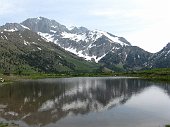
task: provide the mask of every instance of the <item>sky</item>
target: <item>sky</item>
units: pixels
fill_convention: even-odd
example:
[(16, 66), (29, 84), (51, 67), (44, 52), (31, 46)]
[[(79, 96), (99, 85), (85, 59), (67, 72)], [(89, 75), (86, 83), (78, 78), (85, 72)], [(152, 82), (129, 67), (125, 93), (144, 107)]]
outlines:
[(28, 18), (32, 18), (41, 16), (46, 18), (53, 19), (62, 24), (68, 26), (82, 26), (86, 27), (91, 30), (95, 30), (96, 29), (106, 31), (111, 33), (115, 35), (125, 37), (132, 45), (140, 47), (147, 51), (154, 53), (160, 51), (170, 40), (170, 0), (0, 0), (0, 26), (8, 22), (16, 22), (20, 23)]

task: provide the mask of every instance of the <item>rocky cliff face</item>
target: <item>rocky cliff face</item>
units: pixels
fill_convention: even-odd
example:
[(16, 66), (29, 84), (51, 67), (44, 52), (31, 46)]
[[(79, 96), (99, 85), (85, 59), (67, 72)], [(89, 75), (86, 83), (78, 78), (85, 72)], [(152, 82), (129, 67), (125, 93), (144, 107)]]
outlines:
[(68, 29), (63, 25), (62, 25), (54, 20), (50, 20), (46, 18), (40, 17), (36, 18), (30, 18), (22, 22), (21, 24), (27, 27), (31, 30), (35, 32), (49, 33), (53, 33), (53, 31), (57, 31), (59, 33), (66, 31), (68, 31)]

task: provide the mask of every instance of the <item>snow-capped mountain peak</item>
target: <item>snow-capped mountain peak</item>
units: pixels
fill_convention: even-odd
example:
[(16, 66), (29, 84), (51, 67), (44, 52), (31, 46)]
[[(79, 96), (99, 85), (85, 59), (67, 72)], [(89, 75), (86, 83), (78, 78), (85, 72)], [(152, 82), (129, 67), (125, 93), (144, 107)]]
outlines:
[[(25, 37), (28, 38), (21, 41), (24, 46), (31, 47), (31, 45), (36, 43), (38, 37), (39, 44), (43, 43), (42, 41), (56, 46), (57, 45), (66, 50), (73, 53), (80, 57), (82, 57), (86, 60), (102, 63), (103, 66), (112, 70), (118, 69), (122, 70), (138, 70), (144, 68), (170, 67), (170, 43), (160, 51), (154, 54), (147, 52), (140, 48), (135, 46), (131, 46), (131, 45), (125, 38), (117, 36), (105, 31), (99, 30), (90, 30), (84, 27), (75, 27), (75, 26), (70, 29), (67, 27), (53, 20), (48, 19), (43, 17), (39, 17), (35, 18), (30, 18), (26, 20), (21, 23), (7, 23), (0, 27), (0, 37), (3, 41), (1, 42), (7, 42), (5, 41), (14, 42), (11, 35), (16, 36), (17, 40), (20, 38), (22, 39), (24, 37), (20, 33), (32, 33), (30, 36), (29, 34)], [(35, 51), (38, 50), (38, 51), (42, 49), (40, 45), (37, 45)], [(29, 42), (32, 35), (33, 37), (32, 42)], [(16, 42), (19, 43), (19, 41)]]
[(69, 51), (79, 56), (79, 57), (83, 57), (87, 60), (93, 60), (97, 62), (103, 57), (110, 51), (113, 49), (119, 48), (125, 46), (130, 46), (131, 44), (125, 39), (100, 30), (90, 30), (84, 27), (71, 27), (71, 29), (59, 23), (54, 20), (50, 20), (46, 18), (40, 17), (36, 18), (28, 19), (21, 23), (23, 25), (27, 27), (31, 30), (36, 32), (43, 37), (46, 41), (51, 41), (58, 45), (64, 49)]
[(114, 49), (120, 48), (124, 46), (130, 46), (131, 44), (125, 39), (100, 30), (90, 30), (84, 27), (75, 27), (75, 26), (70, 29), (69, 29), (65, 26), (59, 23), (54, 20), (52, 20), (42, 17), (39, 17), (35, 18), (30, 18), (26, 20), (19, 24), (15, 23), (16, 24), (7, 24), (3, 26), (2, 26), (4, 30), (7, 30), (12, 32), (20, 30), (24, 30), (27, 29), (37, 33), (45, 40), (49, 42), (52, 42), (58, 45), (64, 49), (73, 53), (88, 60), (92, 60), (96, 62), (97, 62), (103, 57), (110, 51)]

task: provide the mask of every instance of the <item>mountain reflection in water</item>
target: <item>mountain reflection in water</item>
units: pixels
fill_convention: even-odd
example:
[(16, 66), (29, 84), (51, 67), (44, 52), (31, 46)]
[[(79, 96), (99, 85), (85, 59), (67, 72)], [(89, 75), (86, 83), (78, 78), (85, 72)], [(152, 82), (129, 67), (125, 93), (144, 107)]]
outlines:
[[(54, 123), (63, 118), (71, 114), (77, 115), (80, 114), (87, 114), (91, 112), (96, 112), (105, 111), (115, 107), (121, 105), (125, 104), (132, 96), (138, 94), (147, 88), (153, 85), (153, 83), (144, 80), (128, 78), (66, 78), (62, 79), (48, 79), (29, 81), (16, 82), (15, 84), (4, 86), (0, 86), (0, 117), (6, 120), (22, 121), (28, 125), (47, 125), (51, 123)], [(170, 86), (165, 84), (158, 86), (170, 95)]]

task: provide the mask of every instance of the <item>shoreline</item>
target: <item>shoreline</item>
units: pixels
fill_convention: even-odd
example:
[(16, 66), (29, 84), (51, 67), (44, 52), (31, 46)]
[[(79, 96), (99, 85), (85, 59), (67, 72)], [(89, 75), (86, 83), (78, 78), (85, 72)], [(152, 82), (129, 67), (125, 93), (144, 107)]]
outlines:
[(34, 80), (38, 79), (55, 78), (66, 78), (83, 77), (123, 77), (121, 76), (126, 77), (131, 77), (143, 79), (154, 81), (169, 82), (170, 82), (170, 76), (160, 76), (160, 75), (158, 76), (145, 74), (133, 73), (114, 73), (110, 74), (104, 73), (95, 74), (91, 73), (87, 73), (83, 74), (68, 74), (70, 75), (66, 74), (36, 74), (27, 76), (19, 75), (9, 75), (11, 76), (2, 75), (1, 73), (0, 78), (4, 79), (4, 82), (0, 82), (0, 85), (3, 85), (12, 83), (17, 81), (26, 80)]

